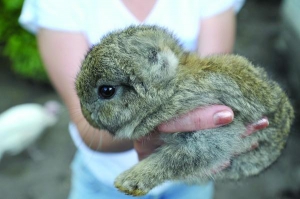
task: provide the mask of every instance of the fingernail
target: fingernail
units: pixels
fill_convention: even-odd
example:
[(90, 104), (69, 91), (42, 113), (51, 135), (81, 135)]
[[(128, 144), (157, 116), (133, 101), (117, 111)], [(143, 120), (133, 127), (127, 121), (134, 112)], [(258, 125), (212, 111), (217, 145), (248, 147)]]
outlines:
[(232, 112), (228, 111), (222, 111), (217, 113), (213, 116), (214, 120), (214, 124), (217, 125), (224, 125), (229, 123), (232, 122), (233, 118), (233, 116)]
[(269, 124), (269, 122), (267, 118), (262, 118), (262, 119), (255, 123), (253, 126), (255, 130), (260, 130), (266, 128)]

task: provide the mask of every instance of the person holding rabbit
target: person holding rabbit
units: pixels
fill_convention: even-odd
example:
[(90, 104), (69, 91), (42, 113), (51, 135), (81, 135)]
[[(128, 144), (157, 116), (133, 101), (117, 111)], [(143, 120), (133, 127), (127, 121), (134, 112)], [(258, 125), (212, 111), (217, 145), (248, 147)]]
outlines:
[[(134, 142), (128, 140), (116, 141), (105, 130), (97, 130), (90, 125), (83, 116), (80, 109), (80, 104), (74, 88), (75, 77), (79, 71), (81, 63), (90, 47), (99, 42), (102, 37), (112, 31), (133, 25), (144, 24), (164, 26), (175, 33), (186, 50), (197, 52), (201, 58), (212, 54), (231, 53), (234, 45), (236, 24), (235, 15), (243, 4), (243, 0), (226, 0), (222, 1), (200, 0), (114, 0), (110, 1), (102, 0), (65, 0), (61, 1), (57, 0), (40, 1), (36, 0), (25, 0), (19, 21), (23, 27), (36, 35), (41, 56), (52, 84), (65, 103), (70, 113), (71, 121), (69, 128), (70, 133), (78, 149), (72, 165), (72, 184), (69, 199), (80, 198), (133, 198), (119, 192), (114, 188), (113, 183), (116, 176), (150, 154), (161, 144), (155, 137), (147, 137)], [(215, 128), (232, 122), (234, 115), (231, 108), (223, 105), (204, 107), (199, 107), (188, 113), (162, 124), (157, 127), (159, 133), (172, 133), (180, 131), (191, 131), (203, 129)], [(213, 183), (209, 183), (202, 186), (187, 186), (181, 183), (167, 183), (158, 187), (142, 198), (202, 198), (207, 199), (213, 197)], [(249, 131), (240, 133), (248, 135), (258, 129), (265, 128), (268, 124), (267, 119), (263, 118), (255, 124), (250, 126)]]

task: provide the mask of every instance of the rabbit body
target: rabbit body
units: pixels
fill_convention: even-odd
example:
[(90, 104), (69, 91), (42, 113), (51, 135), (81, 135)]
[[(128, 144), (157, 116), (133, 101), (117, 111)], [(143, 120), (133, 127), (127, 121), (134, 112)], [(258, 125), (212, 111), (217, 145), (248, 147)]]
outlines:
[[(275, 81), (270, 80), (262, 68), (255, 67), (243, 57), (235, 55), (222, 55), (200, 58), (194, 54), (183, 50), (176, 38), (165, 29), (155, 26), (147, 26), (141, 25), (110, 33), (91, 49), (86, 56), (76, 80), (76, 90), (81, 102), (82, 112), (91, 125), (97, 128), (108, 130), (115, 138), (137, 139), (150, 133), (161, 123), (199, 107), (217, 104), (223, 104), (231, 107), (235, 115), (234, 121), (228, 125), (194, 132), (181, 132), (162, 135), (163, 145), (152, 154), (130, 169), (119, 175), (115, 181), (115, 186), (127, 194), (134, 195), (144, 195), (154, 187), (168, 180), (178, 180), (190, 183), (202, 183), (212, 179), (217, 180), (238, 179), (257, 174), (273, 163), (279, 156), (285, 145), (294, 115), (292, 107), (286, 95)], [(270, 124), (268, 128), (262, 130), (248, 137), (242, 138), (241, 134), (246, 131), (245, 125), (256, 122), (264, 116), (268, 118)], [(232, 161), (229, 167), (222, 170), (218, 169), (228, 160)], [(248, 151), (253, 143), (259, 143), (258, 149)]]

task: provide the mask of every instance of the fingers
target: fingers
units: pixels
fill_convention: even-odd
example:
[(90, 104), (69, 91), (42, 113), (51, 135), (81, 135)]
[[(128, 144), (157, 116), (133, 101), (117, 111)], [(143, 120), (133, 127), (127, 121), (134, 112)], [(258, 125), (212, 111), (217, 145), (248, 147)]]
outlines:
[[(264, 117), (257, 122), (248, 126), (247, 129), (247, 131), (243, 134), (242, 135), (243, 138), (248, 136), (255, 132), (263, 129), (269, 126), (269, 122), (268, 118)], [(257, 142), (255, 142), (251, 144), (249, 148), (248, 148), (243, 152), (238, 152), (233, 154), (233, 157), (241, 155), (243, 153), (249, 152), (254, 150), (258, 148), (259, 147), (259, 143)], [(229, 167), (230, 165), (230, 161), (226, 161), (220, 166), (215, 169), (212, 170), (212, 173), (215, 174)]]
[(152, 153), (154, 152), (154, 150), (163, 144), (163, 142), (159, 137), (159, 133), (157, 132), (153, 132), (148, 135), (141, 138), (135, 141), (134, 142), (134, 147), (137, 152), (139, 160), (141, 160), (147, 157)]
[(262, 119), (255, 123), (247, 126), (247, 129), (245, 133), (243, 135), (242, 133), (242, 138), (246, 137), (259, 130), (261, 130), (267, 127), (268, 127), (269, 123), (269, 122), (267, 117), (263, 117)]
[[(221, 105), (216, 105), (208, 107), (199, 108), (192, 111), (188, 113), (173, 119), (167, 122), (162, 124), (157, 127), (158, 132), (153, 132), (146, 136), (134, 141), (134, 146), (138, 154), (139, 160), (141, 160), (145, 158), (155, 151), (155, 149), (162, 145), (163, 143), (159, 138), (159, 132), (163, 132), (168, 133), (184, 131), (194, 131), (204, 129), (213, 128), (230, 123), (233, 119), (233, 111), (228, 107)], [(252, 124), (247, 127), (247, 131), (241, 137), (246, 137), (259, 130), (266, 128), (269, 124), (268, 119), (265, 117), (253, 124)], [(254, 143), (247, 151), (250, 151), (258, 147), (258, 143)], [(225, 163), (225, 169), (227, 166)], [(223, 167), (220, 168), (222, 171)], [(234, 155), (239, 155), (238, 153)]]
[(158, 131), (168, 133), (186, 131), (193, 131), (205, 129), (218, 127), (229, 123), (232, 122), (234, 116), (233, 112), (229, 107), (222, 105), (213, 105), (211, 106), (198, 108), (188, 113), (173, 119), (169, 121), (158, 126)]
[(221, 165), (216, 168), (212, 169), (211, 172), (213, 174), (219, 173), (221, 171), (229, 167), (231, 164), (230, 160), (226, 161)]
[[(231, 162), (232, 161), (228, 160), (224, 162), (222, 162), (224, 163), (220, 165), (215, 168), (214, 168), (211, 170), (212, 174), (215, 174), (220, 172), (230, 167), (231, 166)], [(249, 148), (247, 148), (245, 152), (241, 152), (233, 154), (233, 158), (242, 154), (242, 153), (249, 152), (253, 150), (254, 150), (259, 147), (259, 146), (258, 142), (254, 142)]]

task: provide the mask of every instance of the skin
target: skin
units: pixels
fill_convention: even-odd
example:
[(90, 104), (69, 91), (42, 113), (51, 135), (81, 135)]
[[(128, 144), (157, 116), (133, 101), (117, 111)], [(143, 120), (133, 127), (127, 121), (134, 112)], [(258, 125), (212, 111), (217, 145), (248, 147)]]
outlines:
[[(211, 128), (210, 126), (215, 125), (208, 123), (214, 120), (209, 120), (208, 118), (202, 117), (196, 117), (195, 115), (203, 112), (205, 113), (213, 111), (214, 107), (216, 111), (219, 109), (223, 109), (224, 106), (218, 105), (214, 105), (216, 106), (201, 108), (197, 109), (187, 114), (168, 122), (162, 124), (157, 127), (157, 131), (155, 133), (151, 133), (150, 136), (146, 136), (134, 142), (134, 147), (138, 153), (139, 160), (142, 160), (147, 157), (157, 148), (163, 143), (159, 138), (159, 133), (172, 133), (180, 130), (185, 131), (193, 131)], [(244, 138), (258, 131), (268, 127), (269, 123), (268, 118), (263, 118), (257, 122), (253, 124), (249, 124), (247, 127), (247, 132), (241, 133), (241, 137)], [(229, 123), (233, 120), (228, 117), (220, 119), (225, 123)], [(259, 146), (258, 143), (254, 143), (249, 150), (255, 149)], [(228, 162), (224, 162), (225, 167), (223, 169), (231, 165), (229, 159)], [(225, 113), (221, 111), (214, 115), (223, 114)], [(233, 114), (230, 110), (229, 113), (225, 111), (226, 114), (233, 115)], [(185, 124), (189, 122), (192, 124), (190, 125)], [(199, 118), (204, 119), (201, 122)], [(182, 126), (182, 125), (188, 125), (186, 127)], [(201, 125), (203, 126), (197, 126), (197, 124)], [(197, 121), (192, 121), (195, 120)]]
[[(127, 140), (118, 141), (114, 140), (108, 133), (102, 130), (97, 130), (90, 126), (81, 113), (80, 108), (79, 101), (74, 88), (74, 81), (80, 65), (89, 47), (88, 42), (83, 33), (77, 32), (64, 32), (41, 28), (38, 32), (37, 37), (39, 49), (45, 66), (50, 78), (52, 84), (67, 106), (71, 119), (76, 125), (83, 140), (91, 149), (106, 152), (118, 152), (128, 150), (135, 146), (140, 159), (148, 155), (160, 144), (155, 137), (153, 138), (142, 139), (133, 143)], [(219, 53), (231, 53), (234, 44), (235, 32), (235, 19), (233, 9), (230, 9), (218, 15), (201, 21), (201, 31), (199, 37), (199, 46), (198, 50), (199, 56), (204, 56)], [(204, 108), (200, 108), (178, 118), (170, 121), (161, 125), (157, 128), (159, 133), (170, 133), (180, 131), (189, 131), (209, 128), (213, 128), (230, 123), (233, 119), (233, 111), (228, 107), (219, 105)], [(155, 4), (155, 0), (146, 1), (132, 0), (123, 0), (124, 5), (128, 8), (137, 19), (142, 22), (148, 15)], [(268, 123), (264, 121), (262, 127), (266, 127)], [(251, 130), (248, 135), (255, 131)], [(101, 141), (101, 147), (98, 146)], [(252, 127), (248, 129), (256, 129)]]

